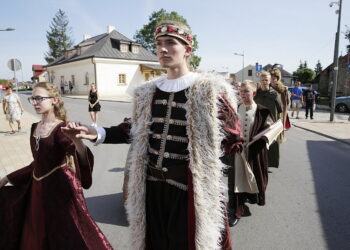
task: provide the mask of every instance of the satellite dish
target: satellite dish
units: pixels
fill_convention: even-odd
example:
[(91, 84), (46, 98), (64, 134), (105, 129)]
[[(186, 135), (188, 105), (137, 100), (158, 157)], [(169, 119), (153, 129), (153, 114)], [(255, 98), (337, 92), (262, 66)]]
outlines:
[(10, 59), (7, 64), (7, 65), (10, 70), (15, 72), (16, 71), (20, 70), (22, 66), (21, 62), (17, 59)]

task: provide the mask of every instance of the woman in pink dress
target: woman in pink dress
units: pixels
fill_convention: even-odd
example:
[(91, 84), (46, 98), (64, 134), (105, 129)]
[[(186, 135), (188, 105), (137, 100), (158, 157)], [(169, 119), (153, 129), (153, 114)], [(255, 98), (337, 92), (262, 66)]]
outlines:
[[(28, 98), (38, 114), (42, 115), (41, 121), (32, 125), (30, 139), (31, 150), (34, 159), (31, 164), (8, 175), (0, 180), (0, 249), (34, 249), (38, 250), (55, 249), (113, 249), (88, 212), (82, 188), (88, 189), (92, 183), (93, 154), (81, 141), (75, 137), (76, 133), (62, 129), (66, 126), (66, 112), (58, 90), (55, 85), (47, 83), (39, 83), (34, 87), (32, 97)], [(2, 187), (9, 182), (14, 185)]]

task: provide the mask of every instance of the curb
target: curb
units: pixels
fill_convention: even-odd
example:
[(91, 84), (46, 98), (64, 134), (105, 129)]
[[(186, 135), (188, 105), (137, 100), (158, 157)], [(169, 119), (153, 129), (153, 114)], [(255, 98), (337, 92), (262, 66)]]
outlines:
[(302, 127), (298, 125), (296, 125), (293, 123), (292, 125), (295, 127), (302, 129), (306, 131), (311, 132), (324, 137), (331, 139), (335, 141), (338, 141), (345, 144), (350, 146), (350, 143), (342, 139), (337, 138), (320, 132), (310, 129)]

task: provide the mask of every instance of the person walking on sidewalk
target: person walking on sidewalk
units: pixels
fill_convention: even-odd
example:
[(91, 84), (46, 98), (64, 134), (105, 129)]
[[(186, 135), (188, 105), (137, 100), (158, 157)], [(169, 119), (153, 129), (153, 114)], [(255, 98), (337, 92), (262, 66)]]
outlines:
[(296, 119), (299, 119), (299, 113), (300, 109), (302, 106), (302, 99), (303, 93), (301, 88), (300, 87), (300, 81), (296, 81), (295, 84), (295, 86), (291, 91), (292, 106), (292, 110), (291, 117), (294, 117), (294, 111), (296, 114)]
[(65, 93), (65, 85), (63, 80), (61, 80), (60, 85), (61, 95), (63, 96)]
[(165, 20), (158, 23), (155, 31), (156, 53), (161, 65), (167, 70), (167, 75), (151, 81), (135, 89), (133, 118), (130, 124), (126, 123), (110, 128), (90, 127), (82, 125), (75, 128), (86, 133), (77, 136), (93, 140), (97, 139), (96, 143), (126, 143), (132, 141), (127, 160), (124, 188), (127, 197), (125, 202), (130, 226), (130, 249), (136, 250), (153, 249), (179, 249), (183, 250), (208, 249), (232, 249), (228, 225), (224, 194), (226, 189), (222, 179), (224, 166), (220, 160), (223, 151), (233, 154), (241, 148), (240, 126), (235, 109), (237, 105), (236, 95), (232, 87), (220, 76), (209, 73), (190, 73), (189, 64), (193, 43), (193, 36), (188, 24), (170, 20)]
[(307, 119), (310, 111), (310, 119), (313, 119), (313, 110), (315, 102), (315, 98), (316, 96), (312, 86), (312, 84), (310, 84), (307, 90), (304, 91), (303, 98), (303, 102), (305, 105), (306, 110), (305, 117)]
[(88, 98), (89, 104), (89, 111), (92, 121), (92, 126), (97, 126), (98, 112), (100, 112), (101, 108), (101, 106), (99, 102), (99, 98), (96, 86), (93, 82), (91, 85)]
[(14, 124), (14, 122), (16, 122), (18, 127), (18, 131), (22, 130), (21, 129), (21, 117), (23, 113), (24, 110), (22, 104), (18, 95), (14, 93), (13, 94), (13, 90), (12, 86), (7, 86), (6, 89), (6, 93), (3, 99), (3, 110), (7, 120), (9, 121), (9, 125), (11, 130), (10, 133), (13, 134), (15, 133)]
[[(42, 250), (51, 249), (113, 249), (88, 212), (82, 188), (88, 189), (92, 183), (93, 156), (90, 150), (82, 143), (81, 139), (76, 138), (76, 131), (62, 130), (66, 124), (66, 111), (58, 89), (54, 84), (46, 83), (39, 83), (34, 86), (32, 96), (28, 98), (38, 115), (42, 117), (40, 122), (32, 124), (30, 138), (31, 151), (34, 159), (29, 165), (6, 176), (0, 180), (0, 249)], [(9, 182), (15, 186), (3, 187)]]
[(72, 81), (69, 81), (68, 85), (69, 83), (69, 94), (72, 94), (72, 91), (74, 87)]

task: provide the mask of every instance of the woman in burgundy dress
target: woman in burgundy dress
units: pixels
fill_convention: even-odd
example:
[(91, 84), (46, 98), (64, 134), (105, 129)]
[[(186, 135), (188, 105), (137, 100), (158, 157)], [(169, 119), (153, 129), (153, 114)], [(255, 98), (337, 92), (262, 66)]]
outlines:
[[(0, 180), (0, 249), (33, 249), (37, 250), (56, 249), (73, 249), (77, 250), (84, 249), (113, 249), (88, 212), (83, 194), (82, 188), (88, 189), (92, 183), (93, 154), (79, 139), (75, 138), (76, 133), (62, 129), (66, 124), (66, 113), (56, 85), (39, 82), (34, 88), (32, 97), (28, 98), (38, 114), (42, 114), (42, 121), (32, 124), (30, 140), (31, 149), (34, 159), (31, 164), (8, 175)], [(13, 186), (2, 187), (9, 181)]]

